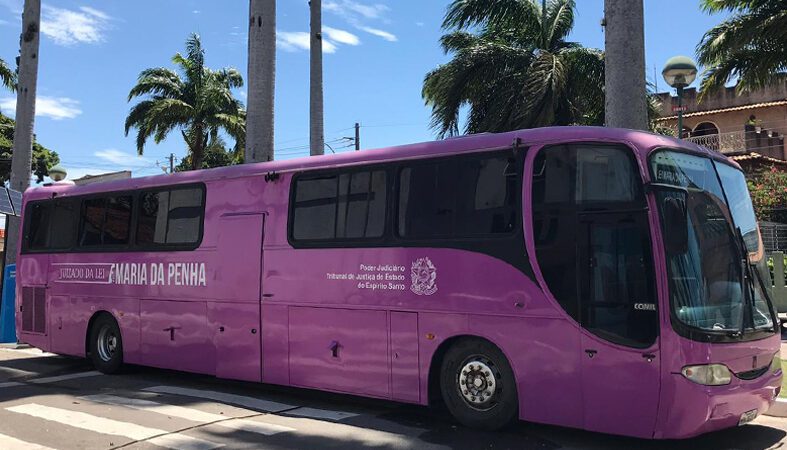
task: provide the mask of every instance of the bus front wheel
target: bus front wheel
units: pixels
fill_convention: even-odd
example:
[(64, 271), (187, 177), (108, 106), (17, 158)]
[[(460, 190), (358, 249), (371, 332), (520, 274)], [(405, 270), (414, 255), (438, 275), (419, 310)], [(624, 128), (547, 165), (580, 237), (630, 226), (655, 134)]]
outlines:
[(506, 358), (498, 348), (487, 341), (468, 337), (459, 341), (450, 347), (443, 359), (441, 370), (441, 390), (443, 399), (452, 415), (460, 422), (468, 427), (490, 430), (502, 428), (513, 420), (518, 410), (518, 400), (513, 372)]
[(119, 327), (114, 318), (107, 314), (103, 314), (97, 317), (90, 331), (90, 353), (91, 359), (96, 369), (105, 374), (111, 374), (119, 372), (123, 363), (123, 350), (122, 339)]

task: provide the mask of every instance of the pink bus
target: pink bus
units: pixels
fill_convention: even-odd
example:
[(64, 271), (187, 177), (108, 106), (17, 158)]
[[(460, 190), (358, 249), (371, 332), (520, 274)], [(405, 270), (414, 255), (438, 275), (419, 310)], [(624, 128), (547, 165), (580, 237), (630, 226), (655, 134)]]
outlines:
[(742, 171), (723, 155), (672, 138), (628, 130), (568, 126), (483, 135), (391, 148), (141, 178), (83, 186), (55, 185), (28, 190), (24, 197), (24, 233), (17, 262), (18, 339), (53, 353), (89, 357), (100, 371), (114, 373), (126, 363), (214, 375), (218, 377), (331, 391), (425, 405), (443, 402), (461, 424), (494, 430), (515, 419), (646, 438), (683, 438), (745, 423), (767, 410), (780, 391), (779, 329), (769, 294), (763, 247)]

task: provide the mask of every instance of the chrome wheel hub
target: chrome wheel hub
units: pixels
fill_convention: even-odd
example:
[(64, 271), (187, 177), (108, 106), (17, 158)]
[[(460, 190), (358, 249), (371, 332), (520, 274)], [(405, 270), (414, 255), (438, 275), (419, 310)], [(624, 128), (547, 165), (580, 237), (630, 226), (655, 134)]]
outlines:
[(111, 328), (105, 325), (99, 332), (97, 340), (97, 351), (102, 361), (109, 362), (116, 353), (118, 345), (118, 338)]
[(497, 376), (499, 375), (491, 362), (481, 357), (472, 357), (465, 361), (462, 366), (458, 375), (458, 388), (464, 400), (472, 407), (478, 409), (489, 409), (496, 401), (496, 394), (498, 387)]

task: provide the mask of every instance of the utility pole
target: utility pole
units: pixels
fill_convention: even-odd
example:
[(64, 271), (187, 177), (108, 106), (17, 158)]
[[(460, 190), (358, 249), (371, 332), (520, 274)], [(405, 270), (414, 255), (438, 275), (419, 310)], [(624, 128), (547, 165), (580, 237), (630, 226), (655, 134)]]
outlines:
[(321, 0), (313, 0), (309, 1), (310, 9), (310, 113), (310, 152), (311, 156), (324, 154), (324, 121), (323, 116), (324, 112), (323, 87), (323, 65)]
[(644, 44), (644, 21), (643, 0), (605, 0), (605, 117), (607, 126), (634, 129), (648, 130)]
[[(25, 0), (22, 21), (22, 32), (20, 40), (20, 49), (19, 68), (13, 149), (11, 168), (10, 185), (11, 189), (23, 192), (29, 187), (32, 167), (32, 145), (34, 134), (35, 101), (36, 97), (39, 54), (40, 22), (40, 13), (41, 5), (40, 0)], [(20, 231), (20, 217), (9, 216), (7, 221), (6, 252), (6, 263), (11, 264), (15, 263)]]
[(360, 150), (360, 125), (359, 123), (355, 123), (355, 140), (354, 138), (355, 146), (355, 150), (358, 151)]
[(248, 68), (248, 93), (245, 150), (244, 155), (244, 163), (271, 161), (274, 157), (274, 109), (276, 44), (276, 0), (249, 0)]
[(171, 153), (169, 159), (169, 172), (170, 174), (174, 173), (174, 159), (175, 157), (174, 153)]

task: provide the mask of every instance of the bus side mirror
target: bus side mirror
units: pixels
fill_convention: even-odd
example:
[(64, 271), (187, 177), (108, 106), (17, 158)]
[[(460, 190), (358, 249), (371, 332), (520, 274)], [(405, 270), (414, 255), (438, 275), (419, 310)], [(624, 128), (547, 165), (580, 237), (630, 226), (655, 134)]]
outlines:
[(669, 197), (664, 200), (664, 226), (663, 224), (665, 246), (668, 254), (682, 254), (688, 252), (688, 221), (686, 203), (684, 199), (673, 197)]

